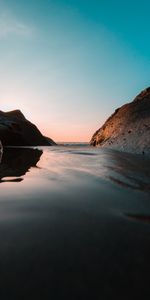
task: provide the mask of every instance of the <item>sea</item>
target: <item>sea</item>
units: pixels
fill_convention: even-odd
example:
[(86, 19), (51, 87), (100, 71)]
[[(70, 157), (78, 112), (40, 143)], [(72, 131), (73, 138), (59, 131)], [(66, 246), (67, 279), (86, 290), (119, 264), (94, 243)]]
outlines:
[(31, 299), (52, 300), (105, 299), (150, 299), (150, 294), (150, 170), (150, 159), (143, 155), (128, 154), (101, 148), (94, 148), (85, 143), (81, 144), (67, 143), (61, 143), (56, 146), (48, 147), (32, 147), (4, 148), (0, 165), (0, 300)]

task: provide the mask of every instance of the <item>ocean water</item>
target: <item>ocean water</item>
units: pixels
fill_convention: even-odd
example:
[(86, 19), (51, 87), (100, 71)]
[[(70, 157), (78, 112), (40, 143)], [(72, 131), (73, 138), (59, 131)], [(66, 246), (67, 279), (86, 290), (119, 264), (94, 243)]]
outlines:
[(97, 148), (92, 148), (85, 144), (62, 144), (54, 147), (16, 148), (8, 148), (4, 150), (0, 165), (0, 300), (33, 299), (113, 299), (135, 299), (139, 296), (143, 299), (150, 299), (150, 279), (149, 275), (150, 259), (150, 160), (144, 156), (128, 154)]

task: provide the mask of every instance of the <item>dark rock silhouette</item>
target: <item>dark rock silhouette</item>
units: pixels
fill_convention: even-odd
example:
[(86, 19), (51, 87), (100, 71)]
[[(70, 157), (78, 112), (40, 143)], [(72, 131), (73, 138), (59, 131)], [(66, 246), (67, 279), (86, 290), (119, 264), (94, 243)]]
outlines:
[(101, 128), (96, 131), (91, 140), (91, 145), (96, 146), (100, 146), (122, 151), (134, 153), (139, 153), (144, 155), (146, 154), (150, 154), (150, 87), (143, 91), (130, 103), (124, 105), (116, 110), (107, 120)]
[(43, 146), (47, 146), (56, 145), (54, 141), (53, 140), (43, 136), (36, 126), (26, 119), (25, 117), (20, 110), (13, 110), (15, 111), (5, 112), (0, 111), (0, 139), (4, 147), (5, 146), (36, 146), (38, 145)]
[(0, 182), (13, 181), (18, 182), (23, 180), (24, 179), (20, 177), (24, 175), (25, 175), (31, 167), (36, 167), (37, 164), (43, 152), (44, 151), (36, 149), (28, 148), (5, 148), (2, 155), (1, 154), (0, 173)]

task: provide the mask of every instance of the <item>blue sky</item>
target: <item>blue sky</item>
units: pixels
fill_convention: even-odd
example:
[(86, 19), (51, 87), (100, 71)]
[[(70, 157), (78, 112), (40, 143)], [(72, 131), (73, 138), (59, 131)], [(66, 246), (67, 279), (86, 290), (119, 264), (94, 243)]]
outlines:
[(85, 0), (4, 0), (0, 0), (0, 109), (6, 111), (11, 109), (20, 108), (29, 119), (37, 124), (43, 133), (48, 135), (57, 141), (88, 141), (95, 130), (99, 128), (110, 114), (119, 106), (132, 99), (136, 94), (149, 85), (150, 73), (150, 23), (149, 18), (150, 2), (145, 0), (139, 1)]

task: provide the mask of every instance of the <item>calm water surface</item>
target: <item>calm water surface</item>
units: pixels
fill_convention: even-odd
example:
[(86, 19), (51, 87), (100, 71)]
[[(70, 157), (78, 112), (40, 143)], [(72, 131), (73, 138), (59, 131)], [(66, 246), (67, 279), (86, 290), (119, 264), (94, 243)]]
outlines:
[(143, 299), (150, 299), (150, 278), (149, 274), (150, 262), (150, 160), (144, 157), (99, 149), (91, 148), (85, 145), (60, 145), (56, 147), (45, 147), (36, 149), (30, 148), (17, 148), (5, 149), (0, 163), (0, 300), (27, 299), (109, 299), (136, 299), (138, 295)]

